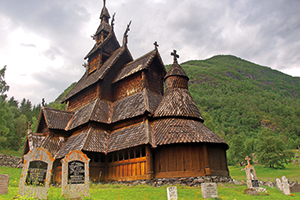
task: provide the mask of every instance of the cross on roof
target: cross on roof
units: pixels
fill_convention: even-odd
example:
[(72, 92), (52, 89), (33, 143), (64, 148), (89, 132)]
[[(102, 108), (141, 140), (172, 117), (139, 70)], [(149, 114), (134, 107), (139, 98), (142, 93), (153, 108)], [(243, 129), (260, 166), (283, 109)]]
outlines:
[(156, 50), (158, 46), (159, 46), (156, 40), (153, 44), (155, 47)]
[(245, 159), (246, 161), (247, 159), (247, 164), (250, 165), (250, 160), (251, 160), (247, 155)]
[(179, 55), (178, 55), (176, 50), (174, 49), (172, 53), (171, 51), (171, 55), (174, 56), (174, 61), (178, 62), (177, 61), (177, 58), (179, 58)]

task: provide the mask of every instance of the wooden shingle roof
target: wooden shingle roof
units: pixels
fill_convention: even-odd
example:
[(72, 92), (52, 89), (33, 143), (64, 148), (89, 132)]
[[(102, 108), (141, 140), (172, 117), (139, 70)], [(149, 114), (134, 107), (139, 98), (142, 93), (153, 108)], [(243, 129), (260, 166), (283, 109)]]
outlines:
[(94, 152), (99, 152), (104, 153), (106, 152), (107, 142), (108, 144), (109, 133), (106, 131), (99, 128), (94, 128), (92, 127), (89, 131), (88, 137), (86, 141), (84, 146), (83, 146), (82, 150)]
[(187, 75), (180, 65), (176, 62), (175, 61), (172, 65), (164, 78), (165, 79), (169, 77), (170, 76), (181, 76), (186, 78), (189, 79)]
[(109, 123), (109, 118), (111, 107), (111, 102), (103, 100), (102, 100), (98, 98), (97, 99), (84, 106), (75, 112), (73, 117), (66, 128), (66, 130), (71, 130), (90, 121), (95, 121), (105, 123)]
[[(51, 129), (59, 129), (64, 130), (69, 121), (72, 117), (74, 113), (73, 112), (60, 110), (55, 109), (47, 107), (42, 107), (42, 109), (41, 113), (44, 115), (47, 126)], [(60, 120), (57, 120), (58, 119)]]
[(52, 155), (54, 157), (64, 144), (64, 142), (65, 142), (63, 137), (58, 137), (48, 136), (45, 140), (45, 141), (41, 146), (49, 151)]
[(88, 135), (88, 131), (90, 130), (84, 130), (84, 131), (78, 134), (70, 136), (70, 137), (67, 141), (58, 152), (55, 158), (61, 158), (63, 157), (71, 151), (77, 150), (81, 151), (86, 141)]
[(151, 125), (152, 130), (154, 134), (155, 140), (156, 145), (162, 145), (178, 143), (218, 143), (226, 145), (228, 149), (228, 144), (216, 134), (205, 126), (204, 124), (198, 121), (189, 119), (167, 118), (165, 119), (159, 119), (154, 121)]
[(161, 95), (157, 94), (146, 89), (143, 89), (142, 91), (124, 98), (113, 103), (113, 108), (111, 122), (115, 122), (126, 119), (135, 117), (141, 115), (142, 115), (146, 112), (151, 113), (153, 113), (158, 105), (161, 99)]
[(152, 51), (151, 51), (143, 56), (125, 65), (120, 71), (116, 77), (113, 83), (117, 82), (125, 78), (138, 72), (148, 68), (149, 64), (153, 61), (154, 57), (157, 56), (164, 71), (165, 71), (165, 69), (160, 56), (157, 50), (156, 49)]
[(155, 111), (154, 116), (155, 117), (186, 117), (197, 118), (201, 121), (203, 121), (203, 119), (199, 111), (188, 90), (189, 89), (178, 88), (174, 88), (165, 92), (159, 105)]
[(108, 144), (107, 149), (107, 153), (120, 150), (137, 146), (144, 144), (147, 144), (152, 142), (151, 131), (148, 122), (141, 122), (141, 123), (133, 125), (112, 131)]

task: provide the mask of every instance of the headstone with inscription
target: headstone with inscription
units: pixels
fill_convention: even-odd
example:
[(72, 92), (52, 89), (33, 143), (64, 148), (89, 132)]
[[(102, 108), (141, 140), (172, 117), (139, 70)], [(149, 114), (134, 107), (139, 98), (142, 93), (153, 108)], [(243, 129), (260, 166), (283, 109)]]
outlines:
[(89, 196), (89, 163), (90, 159), (83, 153), (80, 151), (76, 150), (68, 153), (65, 157), (61, 162), (62, 162), (62, 193), (63, 197), (71, 199), (76, 198), (82, 198), (86, 196)]
[(282, 193), (285, 195), (290, 195), (290, 187), (288, 181), (288, 180), (284, 175), (281, 180), (282, 189)]
[(216, 183), (201, 183), (201, 186), (202, 196), (204, 199), (211, 198), (218, 198), (217, 187)]
[(53, 162), (54, 160), (50, 152), (41, 147), (42, 148), (36, 148), (34, 149), (24, 156), (24, 162), (21, 176), (19, 186), (19, 192), (20, 196), (32, 197), (38, 199), (47, 199), (48, 194)]
[(10, 176), (6, 174), (0, 174), (0, 194), (7, 194), (8, 192), (8, 188), (9, 180)]
[(178, 198), (177, 191), (177, 187), (176, 186), (174, 187), (167, 187), (167, 194), (168, 200), (177, 200)]

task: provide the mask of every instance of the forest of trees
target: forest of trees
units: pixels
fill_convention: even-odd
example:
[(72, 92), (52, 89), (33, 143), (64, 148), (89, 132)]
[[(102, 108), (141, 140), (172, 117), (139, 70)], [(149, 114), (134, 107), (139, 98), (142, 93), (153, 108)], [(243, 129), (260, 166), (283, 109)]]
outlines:
[[(205, 121), (204, 124), (216, 133), (228, 143), (230, 147), (227, 152), (228, 162), (231, 165), (242, 164), (248, 154), (251, 158), (254, 152), (256, 159), (262, 164), (268, 167), (283, 167), (283, 163), (287, 162), (293, 155), (292, 149), (298, 149), (300, 145), (300, 78), (289, 76), (278, 71), (249, 62), (233, 56), (225, 56), (219, 55), (206, 60), (198, 61), (190, 61), (180, 64), (190, 78), (189, 85), (189, 90)], [(7, 98), (6, 93), (9, 88), (4, 79), (6, 66), (0, 72), (0, 148), (18, 150), (22, 149), (26, 134), (28, 121), (32, 122), (32, 130), (35, 130), (41, 107), (41, 105), (32, 105), (30, 100), (24, 98), (20, 103), (13, 98), (15, 97)], [(54, 102), (44, 106), (49, 106), (58, 109), (64, 109), (65, 105), (59, 103), (75, 84), (73, 82)]]

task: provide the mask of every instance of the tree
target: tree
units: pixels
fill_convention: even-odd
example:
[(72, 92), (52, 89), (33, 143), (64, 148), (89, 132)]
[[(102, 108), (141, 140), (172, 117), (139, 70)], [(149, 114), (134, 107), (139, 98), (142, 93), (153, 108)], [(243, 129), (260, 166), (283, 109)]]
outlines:
[(259, 163), (265, 166), (266, 167), (275, 168), (284, 168), (283, 164), (287, 162), (290, 157), (293, 157), (293, 153), (290, 152), (292, 151), (285, 151), (286, 147), (282, 140), (278, 137), (276, 137), (274, 133), (269, 128), (265, 128), (259, 135), (259, 137), (257, 141), (257, 153), (259, 161)]
[(7, 139), (6, 136), (8, 134), (9, 130), (6, 126), (6, 123), (5, 116), (7, 112), (6, 107), (6, 102), (5, 102), (7, 95), (4, 93), (7, 92), (9, 90), (9, 86), (6, 83), (4, 78), (5, 76), (6, 66), (4, 66), (0, 71), (0, 147), (4, 147), (6, 139)]

